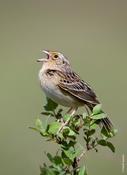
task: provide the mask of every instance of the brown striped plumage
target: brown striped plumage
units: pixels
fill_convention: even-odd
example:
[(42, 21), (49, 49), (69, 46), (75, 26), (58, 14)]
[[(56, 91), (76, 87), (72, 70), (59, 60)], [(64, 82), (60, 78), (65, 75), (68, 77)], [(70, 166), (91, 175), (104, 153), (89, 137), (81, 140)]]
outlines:
[[(64, 55), (58, 52), (47, 51), (43, 51), (47, 54), (47, 58), (38, 59), (39, 62), (43, 62), (43, 64), (39, 74), (40, 83), (42, 88), (46, 94), (46, 96), (50, 98), (57, 103), (66, 106), (70, 107), (69, 113), (70, 111), (72, 115), (73, 115), (80, 105), (81, 106), (87, 105), (92, 112), (93, 107), (98, 104), (100, 103), (95, 93), (91, 87), (79, 77), (79, 75), (72, 71), (72, 69), (68, 60)], [(112, 123), (111, 122), (108, 118), (105, 118), (101, 120), (101, 122), (105, 128), (109, 131), (112, 127)]]

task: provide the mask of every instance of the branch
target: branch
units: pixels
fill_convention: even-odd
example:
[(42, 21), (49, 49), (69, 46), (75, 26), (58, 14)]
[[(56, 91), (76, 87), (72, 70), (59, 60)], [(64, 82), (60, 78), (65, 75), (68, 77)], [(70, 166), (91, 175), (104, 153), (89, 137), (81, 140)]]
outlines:
[[(113, 144), (107, 140), (111, 139), (116, 134), (116, 130), (110, 131), (110, 133), (107, 133), (107, 132), (104, 128), (100, 129), (99, 125), (100, 117), (104, 118), (105, 114), (101, 110), (100, 106), (96, 106), (93, 110), (92, 114), (88, 113), (85, 113), (72, 116), (63, 114), (63, 110), (58, 108), (58, 105), (50, 100), (51, 99), (47, 99), (47, 103), (44, 107), (44, 112), (43, 110), (42, 115), (53, 117), (54, 121), (50, 121), (50, 117), (46, 123), (38, 118), (36, 121), (35, 126), (30, 128), (33, 129), (41, 134), (42, 138), (46, 138), (49, 142), (55, 141), (59, 148), (58, 149), (57, 153), (53, 156), (49, 153), (47, 153), (47, 156), (50, 161), (51, 165), (48, 165), (44, 163), (42, 167), (41, 168), (41, 175), (47, 175), (51, 174), (55, 175), (59, 174), (76, 175), (87, 175), (85, 166), (81, 166), (80, 163), (81, 160), (87, 152), (93, 149), (97, 152), (98, 150), (98, 145), (110, 148), (111, 152), (115, 152), (115, 148)], [(77, 143), (77, 139), (82, 131), (83, 129), (83, 136), (84, 144), (81, 149), (78, 142)], [(84, 147), (85, 144), (85, 149)]]

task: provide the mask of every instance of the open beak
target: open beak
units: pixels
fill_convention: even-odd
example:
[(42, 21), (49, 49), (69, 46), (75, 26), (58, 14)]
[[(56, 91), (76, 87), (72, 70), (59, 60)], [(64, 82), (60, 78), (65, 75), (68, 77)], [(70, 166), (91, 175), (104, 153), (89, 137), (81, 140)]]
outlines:
[(37, 62), (47, 62), (48, 59), (50, 55), (50, 53), (46, 50), (41, 51), (47, 55), (47, 58), (41, 58), (37, 59)]

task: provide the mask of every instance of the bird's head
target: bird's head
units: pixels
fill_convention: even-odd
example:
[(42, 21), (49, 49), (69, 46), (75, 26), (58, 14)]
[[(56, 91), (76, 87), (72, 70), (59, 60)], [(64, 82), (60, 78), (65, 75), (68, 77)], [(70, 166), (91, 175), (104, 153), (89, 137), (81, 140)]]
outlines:
[(70, 65), (70, 64), (68, 60), (62, 53), (55, 51), (42, 50), (44, 51), (42, 52), (46, 54), (46, 58), (41, 58), (36, 61), (38, 62), (42, 62), (43, 64), (47, 63), (45, 64), (49, 64), (53, 66), (54, 65), (62, 66), (66, 65)]

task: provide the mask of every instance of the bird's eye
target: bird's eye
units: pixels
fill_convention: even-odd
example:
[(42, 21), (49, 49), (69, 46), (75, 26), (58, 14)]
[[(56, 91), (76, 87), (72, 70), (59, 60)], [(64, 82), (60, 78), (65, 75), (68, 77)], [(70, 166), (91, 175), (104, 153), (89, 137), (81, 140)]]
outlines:
[(54, 55), (54, 58), (58, 58), (58, 55)]

